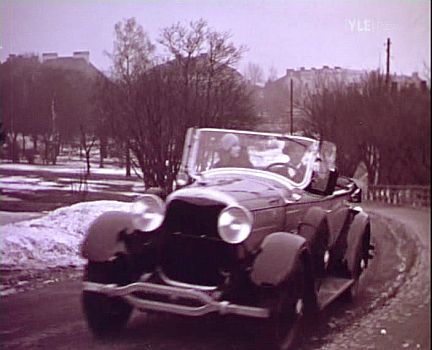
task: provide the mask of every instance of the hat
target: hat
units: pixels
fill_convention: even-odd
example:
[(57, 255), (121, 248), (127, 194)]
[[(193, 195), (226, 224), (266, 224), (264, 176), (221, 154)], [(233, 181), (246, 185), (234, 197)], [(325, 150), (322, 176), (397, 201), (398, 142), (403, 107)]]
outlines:
[(239, 144), (239, 139), (236, 135), (232, 134), (226, 134), (221, 138), (221, 142), (222, 148), (226, 151), (227, 151), (232, 147), (237, 144)]

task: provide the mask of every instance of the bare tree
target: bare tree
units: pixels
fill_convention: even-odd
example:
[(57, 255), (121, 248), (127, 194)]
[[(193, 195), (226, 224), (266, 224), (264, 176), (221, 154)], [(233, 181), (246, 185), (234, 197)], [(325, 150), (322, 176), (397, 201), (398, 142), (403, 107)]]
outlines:
[(252, 85), (257, 85), (264, 82), (264, 74), (263, 70), (259, 65), (255, 63), (249, 62), (246, 67), (244, 72), (244, 76), (248, 82)]
[(268, 75), (267, 82), (273, 82), (277, 80), (277, 69), (273, 66), (272, 65), (269, 69)]
[(426, 169), (430, 164), (430, 143), (430, 118), (427, 112), (430, 108), (430, 96), (429, 91), (414, 87), (401, 87), (391, 90), (385, 80), (385, 76), (376, 72), (372, 72), (366, 76), (362, 82), (351, 86), (340, 81), (334, 81), (322, 86), (309, 95), (305, 102), (305, 108), (312, 122), (310, 132), (316, 132), (320, 137), (334, 142), (338, 145), (339, 153), (338, 166), (342, 173), (352, 175), (359, 162), (363, 161), (368, 170), (368, 178), (372, 184), (428, 184), (430, 180), (430, 172)]
[(116, 34), (115, 49), (112, 55), (114, 72), (112, 80), (107, 82), (99, 92), (97, 107), (109, 122), (115, 134), (119, 136), (120, 140), (127, 141), (132, 154), (132, 163), (138, 168), (146, 187), (160, 187), (170, 191), (179, 168), (186, 129), (191, 126), (240, 127), (252, 127), (255, 121), (253, 108), (245, 80), (234, 68), (244, 51), (244, 47), (237, 47), (230, 41), (231, 35), (227, 32), (219, 32), (211, 29), (203, 19), (185, 25), (177, 23), (162, 30), (158, 41), (166, 51), (164, 57), (154, 55), (154, 47), (141, 27), (135, 20), (127, 20), (121, 24), (116, 24)]
[(24, 138), (31, 131), (31, 127), (34, 122), (32, 116), (35, 101), (32, 94), (35, 82), (35, 78), (39, 68), (39, 64), (37, 56), (33, 55), (25, 55), (10, 58), (0, 66), (0, 80), (1, 78), (0, 90), (3, 126), (6, 138), (10, 151), (10, 155), (13, 161), (18, 162), (20, 157), (20, 147), (18, 143), (18, 137), (21, 132), (23, 143), (21, 149), (25, 148)]
[[(117, 100), (120, 105), (118, 109), (119, 117), (124, 120), (127, 124), (133, 120), (136, 113), (135, 106), (133, 100), (136, 89), (137, 81), (140, 75), (148, 69), (152, 62), (152, 55), (154, 50), (154, 46), (141, 26), (137, 23), (134, 17), (115, 23), (115, 37), (113, 53), (109, 55), (113, 63), (113, 75), (118, 88), (117, 93), (121, 94)], [(126, 160), (126, 175), (130, 176), (131, 174), (129, 138), (125, 129), (121, 123), (117, 123), (117, 139), (124, 144)]]

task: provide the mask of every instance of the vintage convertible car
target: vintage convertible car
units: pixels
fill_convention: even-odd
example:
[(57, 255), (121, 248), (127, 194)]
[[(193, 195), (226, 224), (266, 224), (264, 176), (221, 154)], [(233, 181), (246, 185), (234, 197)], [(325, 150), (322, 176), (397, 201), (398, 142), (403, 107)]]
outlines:
[(82, 256), (89, 260), (85, 270), (82, 299), (84, 312), (90, 329), (97, 337), (113, 333), (125, 326), (133, 309), (171, 313), (188, 316), (201, 316), (211, 313), (223, 315), (232, 314), (256, 319), (266, 334), (260, 338), (275, 348), (288, 349), (294, 347), (306, 316), (323, 308), (338, 297), (351, 298), (356, 294), (360, 277), (372, 255), (371, 233), (369, 217), (356, 203), (361, 202), (361, 192), (352, 179), (340, 176), (335, 168), (336, 150), (335, 144), (303, 137), (232, 130), (191, 128), (187, 132), (181, 166), (176, 181), (176, 190), (162, 198), (153, 194), (145, 194), (131, 206), (130, 212), (106, 211), (91, 224), (82, 245)]

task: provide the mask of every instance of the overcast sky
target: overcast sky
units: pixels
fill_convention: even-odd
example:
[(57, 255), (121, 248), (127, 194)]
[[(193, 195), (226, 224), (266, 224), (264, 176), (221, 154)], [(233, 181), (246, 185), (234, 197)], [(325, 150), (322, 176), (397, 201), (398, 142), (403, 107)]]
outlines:
[(334, 66), (357, 69), (385, 69), (386, 38), (391, 37), (391, 72), (409, 74), (416, 70), (423, 76), (426, 67), (430, 67), (431, 0), (285, 0), (251, 1), (229, 0), (152, 1), (146, 0), (0, 0), (0, 61), (4, 61), (11, 54), (55, 52), (62, 56), (72, 55), (73, 51), (90, 51), (90, 61), (100, 70), (107, 70), (111, 64), (103, 51), (112, 51), (114, 24), (122, 19), (135, 17), (152, 39), (157, 39), (161, 29), (179, 21), (183, 23), (201, 18), (206, 19), (212, 28), (222, 31), (231, 31), (233, 42), (237, 45), (245, 45), (249, 49), (237, 68), (242, 72), (248, 61), (261, 65), (267, 77), (270, 66), (275, 68), (281, 77), (287, 68)]

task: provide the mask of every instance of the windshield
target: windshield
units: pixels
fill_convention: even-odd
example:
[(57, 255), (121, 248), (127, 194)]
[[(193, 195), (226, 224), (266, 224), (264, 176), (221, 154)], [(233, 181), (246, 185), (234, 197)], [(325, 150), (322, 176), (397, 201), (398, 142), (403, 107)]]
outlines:
[(191, 153), (189, 154), (188, 169), (191, 174), (202, 174), (214, 169), (228, 168), (239, 168), (260, 170), (279, 174), (295, 185), (305, 184), (312, 171), (312, 164), (317, 147), (316, 141), (300, 137), (282, 136), (269, 134), (241, 132), (229, 130), (198, 129), (193, 137)]

